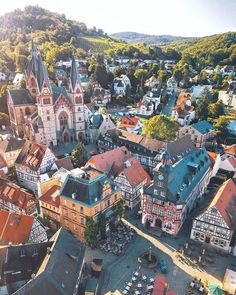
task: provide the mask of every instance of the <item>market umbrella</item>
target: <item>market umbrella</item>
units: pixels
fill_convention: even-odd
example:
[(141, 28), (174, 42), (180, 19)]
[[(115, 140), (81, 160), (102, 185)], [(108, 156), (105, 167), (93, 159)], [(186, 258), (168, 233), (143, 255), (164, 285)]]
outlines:
[(223, 291), (218, 284), (214, 283), (210, 283), (208, 288), (210, 293), (210, 295), (223, 295)]

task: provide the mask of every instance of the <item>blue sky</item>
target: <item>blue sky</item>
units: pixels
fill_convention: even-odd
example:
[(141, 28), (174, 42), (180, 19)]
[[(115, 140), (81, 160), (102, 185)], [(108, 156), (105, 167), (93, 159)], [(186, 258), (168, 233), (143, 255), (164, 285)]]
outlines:
[(182, 36), (203, 36), (230, 31), (236, 31), (236, 0), (142, 0), (64, 0), (9, 0), (4, 2), (0, 9), (0, 15), (10, 11), (16, 8), (22, 8), (26, 5), (38, 5), (44, 8), (64, 14), (69, 18), (85, 22), (90, 27), (95, 26), (103, 29), (106, 33), (111, 33), (123, 31), (132, 31), (150, 34), (168, 34)]

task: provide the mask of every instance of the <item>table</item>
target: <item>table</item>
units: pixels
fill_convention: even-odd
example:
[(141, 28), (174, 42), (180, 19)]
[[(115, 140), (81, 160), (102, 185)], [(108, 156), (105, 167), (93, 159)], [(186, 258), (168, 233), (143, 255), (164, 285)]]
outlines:
[(148, 285), (147, 288), (147, 290), (152, 290), (153, 289), (153, 285)]
[(137, 287), (140, 288), (142, 288), (142, 284), (140, 283), (138, 283)]
[(152, 278), (150, 278), (150, 282), (153, 283), (154, 281), (154, 279)]

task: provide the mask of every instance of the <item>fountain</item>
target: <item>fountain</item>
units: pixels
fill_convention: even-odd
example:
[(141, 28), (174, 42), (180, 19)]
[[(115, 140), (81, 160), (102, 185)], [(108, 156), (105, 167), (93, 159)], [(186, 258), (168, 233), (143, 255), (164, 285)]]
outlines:
[(148, 251), (144, 253), (139, 257), (138, 258), (138, 262), (143, 266), (150, 269), (155, 268), (157, 266), (158, 260), (155, 254), (153, 254), (152, 247), (149, 247)]

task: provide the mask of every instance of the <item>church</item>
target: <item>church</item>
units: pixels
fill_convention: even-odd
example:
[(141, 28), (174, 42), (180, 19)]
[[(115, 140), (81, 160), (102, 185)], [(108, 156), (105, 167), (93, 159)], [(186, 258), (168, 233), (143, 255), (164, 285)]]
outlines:
[(72, 57), (72, 62), (70, 74), (67, 83), (67, 87), (52, 86), (50, 82), (47, 70), (44, 64), (40, 53), (32, 41), (32, 46), (30, 59), (26, 67), (24, 75), (26, 83), (26, 89), (17, 89), (8, 91), (8, 108), (12, 130), (16, 137), (24, 137), (33, 142), (50, 146), (56, 145), (61, 142), (79, 141), (84, 139), (85, 137), (87, 107), (84, 103), (84, 97), (74, 57)]

